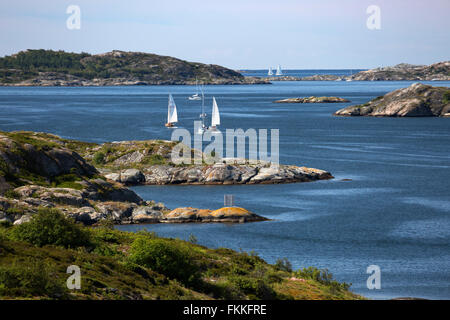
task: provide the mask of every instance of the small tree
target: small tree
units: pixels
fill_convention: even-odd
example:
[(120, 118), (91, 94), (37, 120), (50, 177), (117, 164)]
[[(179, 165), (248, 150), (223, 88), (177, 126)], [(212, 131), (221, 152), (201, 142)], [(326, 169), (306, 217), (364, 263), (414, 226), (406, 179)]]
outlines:
[(198, 268), (193, 262), (188, 252), (180, 247), (176, 244), (166, 240), (140, 237), (134, 241), (131, 246), (129, 259), (130, 261), (139, 265), (147, 267), (172, 279), (176, 279), (185, 284), (194, 284), (199, 278)]
[(29, 242), (37, 246), (51, 245), (62, 246), (68, 248), (72, 248), (90, 245), (90, 233), (82, 227), (78, 225), (71, 219), (66, 217), (59, 211), (55, 209), (41, 208), (36, 215), (32, 218), (30, 222), (23, 223), (13, 228), (11, 233), (11, 237), (16, 240)]

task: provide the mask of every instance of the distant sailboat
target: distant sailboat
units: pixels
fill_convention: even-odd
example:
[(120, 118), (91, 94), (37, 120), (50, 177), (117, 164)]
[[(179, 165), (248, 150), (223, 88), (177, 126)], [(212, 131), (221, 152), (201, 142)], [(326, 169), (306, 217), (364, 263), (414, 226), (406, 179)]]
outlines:
[(271, 76), (273, 75), (273, 72), (271, 67), (269, 67), (268, 71), (268, 75)]
[(213, 97), (212, 115), (211, 124), (211, 128), (209, 129), (215, 130), (218, 125), (220, 125), (220, 116), (218, 106), (215, 97)]
[(276, 71), (276, 75), (279, 76), (283, 75), (281, 68), (281, 67), (279, 64)]
[(175, 102), (171, 94), (169, 94), (168, 111), (168, 119), (166, 124), (164, 125), (167, 127), (174, 127), (174, 124), (178, 122), (177, 114), (177, 110)]
[(195, 94), (194, 94), (187, 99), (191, 100), (200, 100), (202, 99), (199, 94), (198, 85), (197, 80), (196, 82), (196, 90), (197, 90)]
[(353, 81), (352, 78), (352, 70), (350, 70), (350, 78), (347, 78), (346, 81), (349, 82)]

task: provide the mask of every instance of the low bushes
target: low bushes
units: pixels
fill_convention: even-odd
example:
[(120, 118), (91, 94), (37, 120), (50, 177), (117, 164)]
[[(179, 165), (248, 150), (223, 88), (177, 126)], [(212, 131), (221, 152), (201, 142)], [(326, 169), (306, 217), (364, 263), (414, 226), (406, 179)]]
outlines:
[(5, 297), (26, 297), (45, 296), (53, 298), (64, 298), (66, 295), (66, 289), (64, 285), (64, 279), (58, 279), (52, 272), (56, 267), (48, 265), (41, 261), (35, 258), (27, 258), (24, 260), (15, 259), (12, 264), (5, 266), (0, 266), (0, 296)]
[(188, 252), (181, 247), (169, 240), (159, 239), (154, 239), (147, 237), (139, 237), (131, 244), (129, 259), (130, 261), (139, 265), (147, 267), (159, 273), (163, 274), (169, 278), (178, 280), (187, 285), (193, 285), (200, 279), (199, 269), (193, 262), (193, 260)]
[(74, 221), (66, 217), (57, 210), (53, 209), (41, 208), (36, 215), (34, 215), (31, 221), (18, 225), (11, 230), (11, 238), (15, 240), (25, 241), (37, 246), (52, 245), (61, 246), (67, 248), (72, 248), (90, 245), (90, 235), (88, 231), (81, 226), (74, 223)]
[(313, 280), (330, 287), (334, 289), (343, 290), (348, 290), (352, 284), (344, 283), (346, 282), (341, 283), (335, 280), (330, 272), (326, 269), (318, 269), (314, 267), (310, 267), (306, 268), (300, 269), (294, 273), (297, 278), (309, 279)]

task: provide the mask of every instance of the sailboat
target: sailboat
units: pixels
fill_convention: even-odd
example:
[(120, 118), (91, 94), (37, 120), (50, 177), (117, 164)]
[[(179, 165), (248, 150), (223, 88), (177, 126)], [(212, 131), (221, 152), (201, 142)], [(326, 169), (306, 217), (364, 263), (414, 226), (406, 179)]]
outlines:
[(174, 124), (178, 122), (177, 114), (177, 110), (175, 102), (171, 94), (169, 94), (168, 109), (168, 119), (166, 124), (164, 125), (167, 127), (174, 127)]
[(347, 78), (346, 81), (349, 82), (353, 81), (352, 78), (352, 68), (350, 71), (350, 78)]
[(268, 72), (268, 76), (272, 76), (273, 74), (272, 68), (270, 67), (269, 66)]
[(196, 91), (197, 89), (196, 93), (189, 97), (187, 98), (190, 100), (200, 100), (202, 99), (199, 94), (198, 85), (197, 80), (196, 82)]
[(200, 116), (202, 124), (198, 131), (198, 134), (203, 134), (206, 128), (205, 123), (206, 113), (204, 111), (204, 96), (203, 85), (201, 88), (201, 89), (202, 109), (200, 110), (202, 110)]
[(210, 129), (212, 130), (216, 130), (218, 125), (220, 125), (220, 116), (218, 106), (215, 97), (213, 97), (212, 116)]
[(276, 71), (276, 75), (279, 76), (281, 76), (283, 74), (281, 68), (281, 67), (279, 64)]

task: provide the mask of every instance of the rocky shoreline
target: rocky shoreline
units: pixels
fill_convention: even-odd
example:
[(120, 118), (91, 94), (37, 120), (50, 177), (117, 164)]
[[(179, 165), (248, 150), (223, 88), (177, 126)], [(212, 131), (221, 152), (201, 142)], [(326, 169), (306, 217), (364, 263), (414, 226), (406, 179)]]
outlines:
[(267, 163), (249, 164), (227, 164), (174, 166), (167, 164), (148, 164), (156, 161), (167, 162), (175, 142), (158, 140), (140, 141), (125, 141), (100, 145), (72, 140), (67, 140), (51, 134), (31, 132), (0, 132), (0, 220), (8, 223), (19, 224), (29, 221), (40, 208), (55, 208), (77, 221), (87, 225), (99, 224), (103, 221), (111, 221), (116, 224), (167, 223), (211, 223), (215, 222), (238, 223), (269, 220), (245, 209), (236, 207), (228, 207), (215, 210), (199, 209), (187, 207), (170, 210), (164, 204), (153, 201), (145, 201), (134, 192), (125, 186), (145, 184), (261, 184), (303, 182), (334, 178), (327, 171), (302, 167), (281, 165), (275, 166)]
[(422, 65), (414, 65), (402, 63), (395, 66), (378, 68), (360, 72), (347, 78), (359, 81), (402, 81), (406, 80), (413, 81), (450, 81), (450, 61), (444, 61), (426, 66)]
[(172, 184), (184, 185), (188, 184), (193, 185), (244, 184), (273, 184), (303, 182), (332, 179), (333, 177), (329, 172), (322, 170), (312, 168), (282, 165), (278, 166), (271, 166), (266, 164), (248, 165), (232, 165), (220, 163), (212, 165), (203, 165), (183, 167), (177, 167), (166, 165), (157, 165), (143, 168), (142, 170), (134, 169), (127, 169), (116, 172), (108, 173), (104, 174), (107, 179), (129, 185), (165, 185)]
[(450, 117), (450, 88), (444, 87), (435, 87), (419, 83), (415, 83), (409, 87), (396, 90), (374, 99), (362, 105), (351, 106), (338, 110), (333, 114), (337, 116), (364, 116), (387, 117)]
[(343, 98), (337, 97), (322, 97), (310, 96), (312, 97), (296, 98), (290, 98), (279, 100), (274, 101), (274, 103), (342, 103), (351, 102), (348, 100)]
[[(0, 83), (0, 86), (17, 87), (27, 87), (38, 86), (51, 87), (55, 86), (70, 87), (91, 87), (114, 86), (136, 86), (159, 85), (196, 85), (196, 80), (190, 80), (170, 79), (166, 80), (141, 80), (137, 78), (130, 77), (124, 78), (111, 78), (105, 79), (99, 78), (89, 79), (85, 79), (61, 73), (47, 72), (42, 72), (37, 77), (14, 83)], [(263, 78), (253, 77), (245, 77), (237, 79), (223, 79), (223, 78), (203, 80), (202, 83), (206, 85), (242, 85), (265, 84), (271, 84), (271, 82)]]

